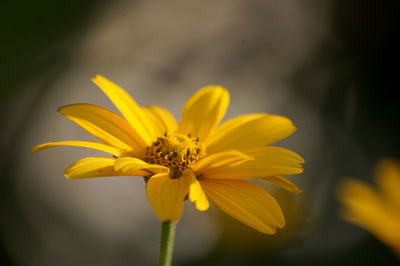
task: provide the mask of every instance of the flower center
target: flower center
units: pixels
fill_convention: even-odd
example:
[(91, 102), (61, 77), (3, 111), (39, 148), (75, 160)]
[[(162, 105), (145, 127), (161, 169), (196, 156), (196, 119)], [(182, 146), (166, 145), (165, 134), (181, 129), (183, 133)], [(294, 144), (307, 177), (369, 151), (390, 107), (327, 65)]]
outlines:
[(199, 142), (199, 138), (192, 138), (183, 134), (175, 133), (171, 134), (165, 133), (163, 137), (158, 137), (156, 141), (151, 146), (147, 148), (147, 155), (146, 161), (149, 163), (162, 165), (170, 168), (170, 178), (179, 178), (184, 170), (190, 167), (191, 163), (198, 160), (205, 155), (205, 147)]

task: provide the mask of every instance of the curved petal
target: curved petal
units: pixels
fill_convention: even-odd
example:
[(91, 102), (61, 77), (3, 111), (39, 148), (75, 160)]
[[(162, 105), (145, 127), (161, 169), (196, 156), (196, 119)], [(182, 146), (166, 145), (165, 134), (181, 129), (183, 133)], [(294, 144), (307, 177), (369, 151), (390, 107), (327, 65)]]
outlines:
[(175, 132), (177, 128), (177, 124), (174, 116), (166, 109), (162, 107), (154, 105), (150, 105), (150, 106), (143, 107), (143, 110), (153, 117), (154, 122), (157, 126), (156, 125), (157, 131), (157, 136), (161, 136), (165, 134), (165, 132)]
[(183, 172), (183, 174), (184, 178), (188, 178), (190, 181), (189, 193), (189, 197), (188, 197), (190, 201), (195, 203), (196, 209), (200, 211), (204, 211), (208, 209), (209, 207), (209, 202), (201, 186), (194, 173), (190, 170), (187, 170)]
[(279, 186), (288, 191), (292, 192), (296, 194), (301, 194), (302, 192), (300, 188), (297, 185), (285, 178), (280, 176), (272, 176), (270, 177), (263, 177), (262, 179), (269, 182), (273, 183)]
[(240, 116), (227, 121), (220, 126), (212, 137), (207, 143), (206, 148), (208, 153), (212, 153), (227, 149), (234, 149), (241, 150), (271, 144), (277, 141), (285, 138), (293, 133), (296, 129), (291, 120), (285, 117), (274, 115), (266, 115), (254, 114), (250, 115)]
[(87, 104), (74, 104), (60, 107), (58, 111), (65, 116), (80, 126), (92, 135), (110, 145), (126, 151), (131, 151), (135, 154), (143, 155), (146, 147), (145, 143), (123, 118), (116, 114), (104, 108), (95, 105)]
[(190, 135), (193, 137), (199, 137), (200, 141), (204, 142), (214, 131), (218, 124), (224, 116), (229, 104), (229, 93), (225, 88), (218, 86), (207, 86), (198, 91), (190, 98), (189, 98), (184, 107), (180, 123), (178, 127), (178, 133), (181, 133), (185, 135)]
[(238, 151), (234, 150), (228, 150), (226, 151), (220, 152), (209, 155), (203, 158), (197, 162), (192, 166), (193, 171), (199, 174), (203, 174), (210, 170), (214, 170), (220, 168), (227, 168), (239, 165), (246, 162), (254, 160), (254, 158)]
[(161, 173), (155, 175), (151, 177), (147, 183), (146, 187), (146, 191), (148, 199), (154, 211), (158, 218), (162, 221), (171, 221), (175, 223), (179, 220), (182, 214), (183, 210), (183, 204), (186, 197), (189, 191), (190, 179), (182, 177), (175, 179), (171, 179), (167, 173)]
[(270, 177), (285, 175), (300, 174), (303, 170), (302, 164), (304, 161), (299, 155), (287, 149), (279, 147), (269, 146), (264, 146), (242, 151), (247, 155), (255, 159), (238, 165), (225, 167), (213, 168), (208, 169), (203, 173), (205, 177), (219, 179), (235, 179), (258, 178), (270, 178), (270, 181), (278, 185), (282, 185), (281, 181), (275, 182), (277, 180)]
[(144, 170), (153, 173), (169, 173), (169, 169), (166, 167), (160, 165), (154, 164), (149, 164), (139, 159), (131, 157), (124, 157), (116, 159), (115, 164), (115, 170), (123, 173), (133, 171), (140, 170)]
[(129, 94), (115, 83), (100, 75), (96, 75), (92, 80), (108, 97), (114, 104), (121, 113), (138, 134), (144, 139), (147, 145), (150, 145), (156, 136), (156, 130), (153, 125), (149, 120), (147, 116), (142, 109)]
[(108, 157), (86, 157), (75, 162), (68, 167), (64, 172), (66, 178), (71, 179), (89, 178), (100, 177), (123, 176), (146, 176), (151, 174), (147, 171), (139, 170), (124, 172), (115, 171), (114, 166), (116, 159)]
[(87, 148), (94, 149), (106, 152), (116, 156), (121, 156), (124, 152), (121, 150), (112, 146), (105, 144), (97, 142), (87, 141), (60, 141), (56, 142), (52, 142), (40, 144), (35, 146), (31, 148), (30, 152), (36, 152), (45, 149), (53, 147), (66, 146), (84, 147)]
[(199, 180), (206, 193), (219, 208), (236, 219), (249, 226), (265, 234), (274, 234), (277, 227), (282, 228), (285, 224), (284, 217), (279, 205), (269, 193), (256, 185), (242, 180), (224, 180), (208, 179), (204, 178)]

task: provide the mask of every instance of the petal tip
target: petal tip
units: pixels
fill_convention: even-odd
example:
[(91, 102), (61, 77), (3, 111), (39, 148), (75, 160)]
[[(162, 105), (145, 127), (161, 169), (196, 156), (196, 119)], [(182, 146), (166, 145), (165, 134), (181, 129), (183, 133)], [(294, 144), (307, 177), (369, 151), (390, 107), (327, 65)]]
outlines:
[(204, 86), (204, 87), (200, 89), (204, 89), (215, 90), (215, 89), (220, 90), (226, 92), (228, 92), (228, 90), (224, 87), (220, 85), (215, 84), (211, 84), (211, 85)]
[(95, 76), (91, 78), (91, 81), (95, 83), (97, 82), (95, 81), (98, 81), (100, 79), (104, 79), (104, 77), (102, 75), (98, 74), (95, 75)]
[(64, 177), (67, 179), (72, 179), (72, 178), (69, 173), (70, 172), (65, 171), (64, 173)]
[(275, 235), (277, 232), (276, 227), (273, 227), (269, 225), (267, 226), (264, 227), (266, 228), (255, 227), (251, 227), (261, 233), (269, 235)]
[(293, 193), (298, 194), (298, 195), (303, 193), (303, 191), (302, 190), (298, 188), (299, 189), (295, 189), (293, 192)]
[(255, 159), (255, 157), (245, 154), (243, 155), (245, 155), (244, 158), (245, 160), (250, 161), (254, 161)]
[(201, 212), (208, 210), (209, 208), (209, 203), (208, 201), (204, 202), (201, 204), (198, 203), (198, 201), (196, 201), (196, 205), (195, 206), (198, 211), (203, 211)]
[(203, 208), (199, 207), (196, 207), (197, 210), (202, 212), (207, 211), (209, 207), (208, 206), (206, 207), (201, 207)]
[(37, 145), (32, 147), (27, 151), (33, 153), (34, 153), (40, 150), (39, 149), (38, 146), (40, 145)]
[(74, 104), (67, 104), (69, 105), (65, 105), (58, 107), (56, 111), (59, 113), (64, 114), (63, 111), (67, 108), (73, 105)]

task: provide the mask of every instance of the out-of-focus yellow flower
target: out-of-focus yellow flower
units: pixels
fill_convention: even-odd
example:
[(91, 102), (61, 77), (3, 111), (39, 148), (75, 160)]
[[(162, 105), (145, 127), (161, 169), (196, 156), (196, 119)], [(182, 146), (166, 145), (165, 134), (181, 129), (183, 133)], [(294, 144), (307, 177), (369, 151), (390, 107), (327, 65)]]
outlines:
[(100, 142), (82, 141), (65, 141), (46, 143), (33, 147), (32, 152), (56, 146), (76, 146), (96, 149), (113, 155), (108, 157), (89, 157), (78, 160), (65, 170), (65, 176), (70, 179), (112, 176), (145, 176), (147, 181), (146, 190), (148, 199), (155, 213), (161, 221), (177, 222), (180, 218), (183, 210), (183, 203), (186, 198), (195, 203), (195, 207), (201, 211), (207, 210), (209, 206), (209, 198), (222, 210), (247, 225), (263, 233), (272, 234), (285, 225), (285, 220), (279, 205), (269, 193), (257, 185), (244, 180), (248, 178), (262, 178), (295, 193), (301, 192), (297, 186), (281, 176), (301, 173), (303, 160), (298, 154), (280, 147), (266, 146), (290, 135), (297, 129), (287, 117), (259, 113), (242, 115), (220, 124), (229, 104), (229, 92), (220, 86), (207, 86), (196, 92), (186, 103), (179, 124), (169, 111), (159, 106), (139, 106), (121, 87), (99, 75), (92, 79), (112, 101), (123, 117), (99, 106), (88, 104), (74, 104), (61, 107), (58, 111), (100, 140)]
[(344, 205), (343, 217), (347, 220), (363, 227), (369, 231), (395, 251), (397, 255), (400, 255), (400, 163), (396, 161), (386, 159), (381, 161), (378, 165), (375, 176), (378, 189), (372, 188), (369, 184), (355, 179), (348, 179), (343, 182), (339, 188), (339, 199)]

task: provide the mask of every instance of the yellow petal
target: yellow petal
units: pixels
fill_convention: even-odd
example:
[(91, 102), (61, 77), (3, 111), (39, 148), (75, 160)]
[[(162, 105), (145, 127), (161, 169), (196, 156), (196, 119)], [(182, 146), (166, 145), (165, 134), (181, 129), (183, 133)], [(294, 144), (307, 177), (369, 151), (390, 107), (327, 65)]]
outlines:
[(291, 120), (285, 117), (274, 115), (266, 115), (254, 114), (250, 115), (240, 116), (232, 119), (224, 123), (217, 129), (215, 133), (206, 145), (207, 152), (212, 153), (227, 149), (234, 149), (241, 150), (270, 144), (285, 138), (293, 133), (296, 129)]
[(176, 223), (180, 218), (182, 214), (183, 210), (183, 204), (186, 197), (189, 191), (190, 180), (187, 178), (183, 178), (171, 179), (167, 173), (161, 173), (155, 175), (151, 177), (147, 183), (146, 190), (147, 196), (150, 203), (154, 211), (158, 218), (162, 221), (171, 221)]
[(150, 122), (147, 116), (142, 109), (129, 94), (116, 84), (111, 81), (100, 75), (95, 76), (92, 80), (108, 97), (114, 104), (120, 112), (134, 129), (145, 141), (147, 145), (150, 145), (156, 136), (155, 131), (154, 125)]
[(108, 110), (101, 107), (89, 104), (73, 104), (59, 108), (59, 112), (80, 126), (88, 132), (99, 139), (110, 145), (118, 148), (122, 150), (131, 151), (136, 155), (143, 155), (145, 151), (146, 145), (144, 142), (123, 118), (116, 114)]
[(295, 165), (297, 166), (302, 164), (305, 162), (303, 158), (298, 154), (288, 149), (276, 146), (261, 146), (259, 147), (252, 148), (244, 150), (243, 149), (243, 153), (245, 153), (256, 158), (256, 160), (260, 160), (265, 161), (272, 162), (272, 160), (280, 161), (284, 160), (289, 165)]
[[(338, 196), (340, 201), (344, 204), (348, 211), (347, 214), (353, 213), (352, 216), (363, 216), (366, 221), (368, 220), (372, 222), (375, 221), (377, 222), (382, 218), (376, 214), (381, 212), (381, 201), (378, 194), (373, 190), (371, 186), (364, 182), (359, 180), (351, 179), (346, 179), (340, 184)], [(357, 213), (357, 215), (353, 214)]]
[(165, 132), (175, 132), (177, 128), (177, 124), (175, 119), (173, 115), (166, 109), (162, 107), (153, 105), (149, 106), (143, 107), (143, 109), (148, 115), (150, 120), (154, 123), (156, 130), (156, 135), (159, 136), (163, 136)]
[(207, 86), (198, 91), (190, 98), (189, 98), (184, 107), (180, 123), (177, 132), (186, 135), (190, 134), (193, 137), (198, 137), (202, 142), (206, 141), (209, 135), (213, 133), (216, 127), (223, 117), (229, 104), (229, 93), (225, 88), (218, 86)]
[(131, 157), (121, 157), (123, 158), (118, 158), (115, 162), (115, 170), (118, 171), (123, 172), (123, 173), (132, 171), (141, 170), (145, 170), (152, 173), (169, 173), (169, 169), (166, 167), (160, 165), (154, 164), (149, 164), (139, 159)]
[(204, 178), (199, 180), (205, 192), (219, 208), (236, 219), (260, 232), (267, 234), (274, 234), (277, 227), (282, 228), (285, 224), (284, 218), (280, 207), (273, 197), (266, 191), (254, 184), (241, 180), (226, 180), (208, 179)]
[(30, 151), (32, 152), (36, 152), (45, 149), (53, 147), (66, 146), (72, 146), (89, 148), (98, 150), (106, 152), (116, 156), (121, 156), (123, 153), (123, 151), (119, 149), (109, 145), (97, 142), (87, 141), (59, 141), (57, 142), (53, 142), (45, 143), (32, 147)]
[(302, 193), (301, 189), (295, 184), (287, 179), (283, 177), (279, 176), (273, 176), (269, 177), (263, 177), (262, 179), (269, 182), (273, 183), (287, 190), (296, 194), (298, 194)]
[(70, 179), (85, 178), (101, 177), (120, 176), (146, 176), (152, 174), (148, 172), (141, 170), (128, 171), (123, 173), (115, 170), (114, 168), (115, 158), (107, 157), (88, 157), (79, 160), (70, 165), (64, 172), (66, 178)]
[(199, 182), (194, 174), (191, 170), (187, 170), (183, 172), (183, 176), (188, 179), (191, 180), (189, 190), (189, 199), (191, 202), (195, 202), (196, 209), (200, 211), (204, 211), (208, 209), (209, 207), (209, 203), (207, 198)]
[(227, 168), (239, 165), (246, 162), (254, 160), (254, 158), (238, 151), (234, 150), (228, 150), (226, 151), (220, 152), (209, 155), (203, 158), (192, 166), (193, 171), (199, 174), (204, 173), (208, 171), (212, 171), (216, 169), (223, 168)]
[[(265, 146), (244, 150), (243, 153), (255, 159), (235, 166), (211, 168), (204, 172), (204, 176), (208, 178), (227, 179), (263, 178), (267, 178), (269, 177), (270, 181), (278, 185), (282, 185), (282, 182), (276, 179), (271, 178), (270, 177), (285, 175), (300, 174), (303, 170), (302, 164), (304, 161), (299, 155), (287, 149), (279, 147), (269, 146)], [(283, 188), (287, 188), (287, 186), (283, 186)]]
[(261, 113), (253, 113), (249, 114), (244, 114), (228, 120), (224, 122), (220, 125), (217, 128), (213, 137), (212, 138), (208, 138), (206, 142), (203, 142), (205, 146), (207, 146), (214, 141), (214, 139), (218, 138), (223, 135), (237, 127), (243, 124), (245, 124), (251, 121), (264, 117), (267, 114)]
[(361, 226), (368, 230), (387, 244), (400, 251), (399, 238), (400, 240), (400, 220), (396, 213), (398, 209), (393, 212), (393, 209), (387, 208), (386, 201), (366, 183), (355, 179), (346, 179), (340, 184), (338, 192), (338, 199), (341, 201), (345, 208), (342, 214), (345, 219)]
[[(388, 202), (388, 203), (393, 204), (399, 211), (400, 209), (400, 164), (398, 161), (387, 159), (380, 161), (377, 167), (375, 177), (376, 175), (376, 181)], [(398, 215), (400, 216), (400, 210)]]

